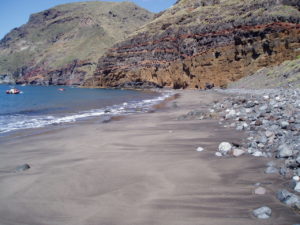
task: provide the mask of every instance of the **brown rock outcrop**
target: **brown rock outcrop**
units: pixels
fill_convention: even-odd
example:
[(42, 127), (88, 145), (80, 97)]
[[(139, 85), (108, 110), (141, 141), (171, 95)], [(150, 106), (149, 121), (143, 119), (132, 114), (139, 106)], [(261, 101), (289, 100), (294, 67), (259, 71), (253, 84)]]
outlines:
[(153, 21), (142, 28), (128, 39), (118, 44), (99, 60), (94, 76), (86, 81), (85, 86), (117, 87), (128, 82), (152, 82), (160, 86), (166, 86), (174, 88), (204, 88), (208, 82), (217, 86), (223, 86), (232, 81), (253, 73), (260, 68), (278, 64), (286, 60), (295, 58), (299, 54), (300, 42), (300, 23), (299, 2), (290, 0), (279, 1), (275, 0), (250, 1), (240, 0), (209, 0), (205, 1), (181, 0), (174, 6), (163, 13)]

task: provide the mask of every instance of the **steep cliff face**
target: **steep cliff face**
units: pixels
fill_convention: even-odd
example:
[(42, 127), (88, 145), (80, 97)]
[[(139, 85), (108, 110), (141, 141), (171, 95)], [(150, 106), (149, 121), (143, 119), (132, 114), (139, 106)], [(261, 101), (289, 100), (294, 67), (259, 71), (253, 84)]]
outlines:
[(132, 32), (153, 18), (153, 14), (129, 2), (118, 3), (114, 2), (81, 2), (62, 5), (31, 15), (27, 24), (13, 30), (4, 37), (0, 42), (0, 78), (9, 77), (15, 79), (17, 83), (50, 84), (81, 84), (85, 79), (93, 74), (98, 60), (109, 47), (128, 36), (130, 32)]
[(115, 87), (134, 82), (151, 82), (158, 85), (176, 88), (204, 88), (207, 82), (219, 86), (224, 86), (228, 83), (255, 72), (260, 68), (278, 64), (286, 60), (295, 58), (299, 54), (300, 42), (300, 1), (296, 0), (179, 0), (174, 6), (162, 13), (151, 22), (144, 26), (124, 41), (120, 42), (107, 52), (99, 61), (94, 76), (86, 81), (84, 85), (91, 86)]

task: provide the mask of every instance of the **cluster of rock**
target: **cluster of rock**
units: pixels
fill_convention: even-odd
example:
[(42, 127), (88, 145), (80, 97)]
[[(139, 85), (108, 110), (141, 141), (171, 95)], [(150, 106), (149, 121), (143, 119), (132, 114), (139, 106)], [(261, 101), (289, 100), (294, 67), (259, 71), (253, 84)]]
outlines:
[[(227, 96), (220, 101), (215, 101), (208, 111), (198, 110), (194, 110), (177, 118), (179, 120), (184, 120), (197, 119), (199, 120), (211, 118), (218, 119), (220, 124), (226, 127), (234, 128), (239, 131), (245, 131), (248, 135), (247, 139), (242, 143), (238, 143), (221, 142), (215, 154), (217, 157), (232, 156), (238, 157), (244, 154), (249, 154), (255, 157), (265, 157), (270, 159), (266, 166), (265, 173), (270, 174), (277, 174), (282, 176), (290, 181), (286, 188), (291, 190), (282, 189), (277, 192), (277, 198), (283, 203), (290, 207), (300, 210), (300, 196), (297, 195), (300, 193), (300, 96), (300, 89), (280, 89), (258, 90), (226, 89), (228, 90), (216, 90)], [(265, 206), (253, 211), (253, 215), (262, 219), (271, 217), (271, 209)], [(253, 194), (262, 195), (266, 193), (266, 189), (258, 185)], [(204, 149), (200, 147), (196, 151), (200, 152)]]
[[(210, 112), (219, 114), (220, 123), (226, 127), (234, 128), (240, 131), (245, 131), (249, 134), (247, 140), (239, 146), (239, 151), (242, 155), (246, 152), (256, 157), (276, 158), (277, 160), (270, 161), (267, 165), (265, 173), (270, 173), (279, 174), (291, 180), (289, 186), (295, 193), (300, 192), (300, 98), (300, 90), (296, 89), (278, 89), (272, 90), (249, 91), (245, 93), (240, 90), (228, 90), (224, 92), (230, 92), (230, 96), (222, 100), (222, 102), (215, 102)], [(286, 190), (280, 190), (277, 195), (278, 199), (282, 202), (293, 208), (300, 209), (300, 197)], [(229, 143), (224, 142), (219, 145), (219, 150), (215, 155), (222, 156), (227, 155), (231, 153), (235, 155), (236, 148)]]

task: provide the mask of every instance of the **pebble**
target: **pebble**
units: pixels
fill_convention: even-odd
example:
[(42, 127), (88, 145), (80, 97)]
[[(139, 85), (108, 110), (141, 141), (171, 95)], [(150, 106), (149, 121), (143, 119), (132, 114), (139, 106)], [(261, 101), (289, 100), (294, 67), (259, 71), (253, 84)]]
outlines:
[(244, 154), (245, 154), (246, 151), (241, 149), (234, 149), (232, 154), (234, 155), (232, 156), (238, 157)]
[(222, 157), (222, 153), (218, 152), (217, 152), (214, 154), (218, 157)]
[(198, 152), (201, 152), (205, 149), (203, 147), (199, 147), (195, 150)]
[(227, 155), (232, 149), (232, 145), (228, 142), (223, 142), (221, 143), (220, 143), (218, 148), (219, 152), (223, 155)]
[(279, 173), (279, 170), (277, 168), (273, 167), (268, 167), (265, 169), (265, 173), (268, 174), (272, 174)]
[(270, 218), (270, 217), (272, 213), (272, 212), (271, 208), (267, 207), (268, 206), (264, 206), (259, 208), (258, 208), (254, 210), (253, 211), (253, 215), (258, 218), (261, 219), (266, 219)]
[(280, 175), (285, 176), (288, 172), (287, 168), (284, 167), (280, 167), (279, 172)]
[(268, 101), (269, 97), (268, 95), (264, 95), (263, 97), (266, 101), (267, 99)]
[(297, 182), (295, 187), (294, 188), (294, 189), (296, 192), (300, 192), (300, 182)]
[(281, 121), (281, 123), (280, 124), (282, 129), (287, 129), (288, 125), (289, 127), (289, 122), (285, 121)]
[(292, 180), (293, 179), (295, 181), (299, 181), (300, 179), (300, 177), (298, 176), (293, 176)]
[(255, 189), (254, 193), (257, 195), (264, 195), (266, 193), (266, 189), (262, 187), (259, 187)]
[(274, 132), (270, 131), (266, 131), (265, 134), (267, 138), (269, 138), (274, 135)]
[(264, 155), (263, 154), (261, 151), (255, 151), (252, 155), (256, 157), (260, 157)]
[(278, 151), (277, 157), (280, 158), (287, 158), (293, 155), (293, 150), (289, 148), (291, 147), (287, 146), (289, 145), (283, 144), (279, 146)]
[(21, 166), (16, 167), (15, 171), (18, 172), (26, 171), (27, 170), (31, 168), (29, 164), (22, 164), (24, 165), (19, 165)]
[(263, 124), (261, 120), (256, 120), (254, 124), (256, 125), (254, 126), (259, 126), (263, 125)]
[(295, 171), (296, 175), (300, 176), (300, 168), (299, 168)]

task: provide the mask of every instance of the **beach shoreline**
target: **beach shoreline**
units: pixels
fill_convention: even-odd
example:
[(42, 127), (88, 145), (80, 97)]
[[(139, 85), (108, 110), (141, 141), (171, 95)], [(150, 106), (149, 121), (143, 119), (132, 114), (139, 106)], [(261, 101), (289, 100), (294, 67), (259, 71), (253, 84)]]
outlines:
[[(58, 114), (54, 112), (49, 114), (27, 115), (22, 112), (3, 114), (0, 123), (0, 143), (4, 142), (8, 140), (50, 132), (53, 130), (58, 130), (83, 124), (101, 123), (105, 123), (116, 117), (130, 115), (130, 114), (148, 112), (154, 109), (166, 99), (172, 97), (174, 91), (167, 89), (157, 89), (135, 90), (123, 90), (126, 91), (134, 91), (141, 94), (144, 98), (135, 99), (116, 103), (117, 104), (110, 103), (104, 106), (100, 98), (98, 105), (82, 110), (75, 109), (67, 113), (60, 113)], [(28, 112), (33, 111), (34, 113), (34, 109), (28, 110)], [(12, 121), (7, 123), (2, 121)], [(115, 89), (106, 89), (112, 91)], [(15, 121), (10, 118), (16, 118)], [(7, 120), (5, 120), (5, 116), (7, 116)]]
[[(277, 175), (263, 173), (268, 159), (244, 155), (238, 158), (214, 156), (220, 142), (227, 141), (233, 143), (241, 143), (247, 137), (245, 132), (220, 126), (217, 119), (192, 120), (177, 120), (192, 110), (207, 110), (215, 100), (222, 101), (224, 94), (211, 91), (178, 91), (180, 98), (168, 100), (154, 112), (128, 115), (121, 119), (99, 124), (82, 124), (9, 141), (0, 144), (0, 191), (0, 224), (46, 224), (68, 224), (72, 225), (97, 224), (148, 225), (152, 224), (175, 225), (196, 225), (285, 224), (295, 224), (299, 219), (299, 215), (291, 209), (280, 203), (275, 197), (275, 193), (286, 181)], [(252, 215), (252, 210), (266, 205), (272, 208), (272, 214), (269, 219), (259, 220)], [(268, 192), (264, 195), (253, 194), (257, 183), (261, 183)], [(15, 173), (15, 168), (26, 163), (30, 165), (30, 169)], [(201, 152), (195, 150), (200, 146), (205, 149)]]

